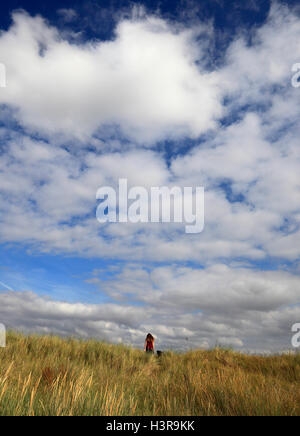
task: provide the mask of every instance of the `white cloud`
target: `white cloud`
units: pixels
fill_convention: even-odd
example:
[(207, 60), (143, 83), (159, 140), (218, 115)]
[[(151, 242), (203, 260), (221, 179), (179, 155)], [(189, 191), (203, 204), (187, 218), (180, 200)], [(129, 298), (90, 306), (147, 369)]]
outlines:
[[(299, 59), (300, 53), (299, 41), (300, 33), (300, 21), (298, 16), (287, 7), (277, 2), (273, 2), (267, 22), (251, 34), (244, 35), (233, 42), (229, 48), (227, 55), (227, 67), (224, 68), (224, 84), (240, 98), (243, 103), (258, 103), (265, 102), (273, 93), (274, 89), (274, 85), (279, 85), (281, 88), (290, 87), (291, 79), (291, 66)], [(248, 43), (251, 36), (251, 44)]]
[(215, 126), (214, 120), (221, 115), (220, 93), (216, 73), (209, 73), (196, 66), (195, 62), (202, 56), (201, 47), (196, 49), (193, 43), (194, 31), (180, 31), (158, 18), (150, 17), (142, 19), (123, 20), (117, 26), (115, 40), (107, 42), (98, 42), (82, 44), (72, 44), (62, 38), (58, 30), (50, 26), (40, 17), (31, 17), (23, 12), (14, 12), (12, 27), (0, 36), (0, 47), (1, 57), (7, 68), (8, 86), (0, 96), (0, 102), (14, 106), (18, 109), (17, 116), (21, 123), (27, 127), (49, 134), (61, 133), (67, 137), (87, 139), (100, 128), (106, 125), (116, 124), (120, 126), (124, 134), (142, 143), (150, 143), (166, 136), (175, 137), (182, 135), (196, 136)]
[[(2, 210), (2, 240), (31, 241), (47, 250), (56, 249), (99, 255), (104, 252), (109, 256), (165, 260), (196, 260), (201, 262), (217, 258), (245, 257), (259, 259), (269, 255), (294, 259), (300, 255), (296, 234), (299, 218), (299, 181), (300, 157), (297, 145), (299, 133), (299, 94), (290, 85), (290, 62), (298, 55), (299, 19), (285, 8), (274, 5), (268, 22), (254, 34), (252, 47), (241, 38), (231, 44), (225, 57), (226, 65), (212, 75), (220, 80), (222, 92), (231, 95), (231, 104), (223, 108), (223, 112), (238, 111), (243, 103), (268, 104), (263, 112), (252, 106), (246, 111), (241, 111), (239, 118), (229, 126), (216, 128), (210, 136), (190, 153), (171, 160), (171, 167), (167, 167), (163, 155), (150, 151), (137, 151), (132, 143), (125, 151), (121, 142), (91, 140), (91, 144), (103, 149), (103, 155), (81, 149), (76, 141), (75, 153), (59, 148), (54, 134), (49, 144), (16, 135), (7, 144), (7, 155), (3, 156), (1, 183), (4, 206)], [(192, 135), (192, 127), (203, 123), (208, 129), (212, 118), (210, 104), (203, 100), (207, 91), (216, 108), (222, 105), (217, 88), (201, 84), (208, 76), (192, 63), (199, 57), (205, 59), (204, 46), (196, 47), (193, 39), (194, 31), (179, 29), (159, 19), (142, 15), (130, 21), (120, 21), (114, 42), (76, 45), (61, 39), (58, 32), (39, 17), (33, 18), (23, 13), (16, 13), (13, 27), (1, 35), (0, 44), (9, 72), (10, 84), (0, 98), (19, 107), (18, 116), (27, 128), (36, 123), (43, 132), (49, 121), (52, 133), (90, 135), (111, 111), (113, 120), (137, 139), (141, 139), (137, 133), (142, 125), (143, 141), (167, 135), (169, 119), (174, 133), (185, 125), (185, 133)], [(150, 186), (176, 184), (183, 186), (200, 185), (206, 188), (206, 225), (204, 233), (191, 239), (174, 226), (108, 226), (102, 229), (91, 217), (96, 206), (94, 196), (99, 186), (115, 184), (120, 177), (127, 177), (132, 185)], [(233, 204), (219, 185), (225, 182), (230, 185), (232, 196), (243, 200)], [(279, 57), (285, 43), (293, 48), (293, 55), (288, 51)], [(25, 60), (25, 53), (28, 58), (26, 69), (20, 68), (20, 55)], [(112, 81), (103, 85), (96, 70)], [(102, 236), (113, 238), (108, 247)], [(71, 60), (80, 64), (74, 73)], [(201, 110), (195, 110), (195, 101), (201, 105)], [(49, 77), (61, 77), (54, 83)], [(160, 101), (161, 105), (153, 104), (151, 99)], [(130, 72), (136, 76), (131, 83)], [(118, 151), (111, 154), (109, 147)], [(158, 68), (148, 66), (149, 61)]]
[(67, 23), (69, 23), (75, 20), (78, 16), (77, 12), (74, 9), (70, 8), (62, 8), (57, 10), (58, 15)]
[(236, 347), (246, 351), (257, 350), (263, 351), (267, 349), (273, 352), (278, 350), (291, 348), (291, 326), (299, 320), (300, 313), (299, 298), (299, 281), (297, 277), (283, 272), (269, 272), (231, 269), (220, 264), (204, 270), (178, 267), (159, 267), (151, 270), (135, 267), (126, 267), (113, 278), (103, 281), (99, 278), (94, 284), (108, 293), (115, 303), (96, 304), (68, 303), (37, 296), (32, 292), (11, 292), (3, 291), (0, 295), (0, 320), (10, 328), (68, 335), (75, 334), (82, 337), (92, 336), (116, 342), (121, 341), (142, 348), (145, 334), (150, 331), (155, 335), (159, 348), (187, 349), (191, 347), (213, 347), (217, 344)]
[[(270, 312), (283, 306), (300, 302), (300, 282), (298, 277), (282, 271), (261, 271), (246, 269), (231, 269), (224, 265), (217, 264), (202, 270), (174, 267), (159, 267), (148, 273), (144, 270), (127, 268), (114, 280), (101, 284), (101, 288), (105, 289), (107, 293), (115, 298), (128, 298), (124, 295), (131, 294), (133, 299), (161, 307), (162, 304), (170, 308), (179, 308), (183, 311), (188, 310), (200, 310), (205, 312), (239, 314), (246, 312)], [(138, 283), (144, 283), (141, 288)]]

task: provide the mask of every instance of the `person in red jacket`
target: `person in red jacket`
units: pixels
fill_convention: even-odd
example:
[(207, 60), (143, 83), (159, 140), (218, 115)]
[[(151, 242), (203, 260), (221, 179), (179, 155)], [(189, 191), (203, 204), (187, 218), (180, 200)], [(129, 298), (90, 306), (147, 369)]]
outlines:
[(145, 341), (145, 352), (155, 353), (154, 352), (154, 344), (155, 340), (153, 336), (149, 333), (148, 334)]

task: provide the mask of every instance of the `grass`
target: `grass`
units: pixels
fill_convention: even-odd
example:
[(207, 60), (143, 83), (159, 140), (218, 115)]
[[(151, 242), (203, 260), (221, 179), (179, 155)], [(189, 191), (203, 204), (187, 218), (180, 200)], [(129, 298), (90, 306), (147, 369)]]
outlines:
[(84, 341), (47, 336), (26, 336), (12, 332), (8, 334), (6, 349), (0, 349), (0, 416), (9, 415), (63, 415), (102, 415), (106, 416), (155, 415), (167, 416), (174, 415), (190, 415), (197, 416), (218, 415), (283, 416), (300, 415), (300, 355), (288, 355), (267, 357), (249, 356), (227, 350), (193, 351), (184, 354), (166, 353), (159, 359), (155, 356), (150, 356), (141, 351), (119, 345), (112, 345), (96, 341)]

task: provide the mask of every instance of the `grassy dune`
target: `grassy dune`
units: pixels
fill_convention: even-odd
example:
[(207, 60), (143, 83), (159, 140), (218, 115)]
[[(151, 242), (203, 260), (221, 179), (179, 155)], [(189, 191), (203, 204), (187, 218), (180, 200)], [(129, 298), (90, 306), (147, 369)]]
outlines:
[(208, 351), (194, 351), (184, 354), (166, 353), (159, 359), (134, 349), (92, 341), (85, 342), (72, 339), (63, 339), (55, 337), (24, 336), (16, 333), (8, 333), (7, 348), (0, 350), (0, 415), (173, 415), (300, 415), (300, 355), (265, 357), (248, 356), (220, 349)]

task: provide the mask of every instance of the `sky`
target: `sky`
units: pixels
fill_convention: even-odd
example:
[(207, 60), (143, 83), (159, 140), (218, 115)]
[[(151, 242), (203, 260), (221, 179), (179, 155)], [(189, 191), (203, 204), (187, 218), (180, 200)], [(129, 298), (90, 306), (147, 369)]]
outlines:
[[(300, 88), (292, 87), (293, 65), (300, 62), (300, 9), (297, 1), (148, 1), (142, 2), (112, 1), (8, 2), (0, 8), (0, 61), (6, 68), (6, 87), (0, 88), (0, 323), (11, 329), (86, 338), (93, 337), (143, 348), (144, 337), (149, 331), (157, 338), (157, 348), (179, 350), (228, 346), (244, 352), (277, 352), (291, 348), (292, 326), (300, 321), (300, 147)], [(116, 187), (121, 178), (127, 179), (129, 187), (180, 186), (200, 186), (205, 188), (205, 228), (200, 234), (185, 234), (182, 225), (174, 223), (98, 223), (96, 193), (100, 186)]]

